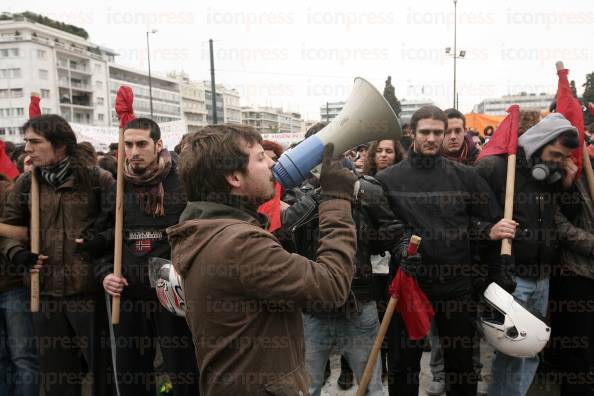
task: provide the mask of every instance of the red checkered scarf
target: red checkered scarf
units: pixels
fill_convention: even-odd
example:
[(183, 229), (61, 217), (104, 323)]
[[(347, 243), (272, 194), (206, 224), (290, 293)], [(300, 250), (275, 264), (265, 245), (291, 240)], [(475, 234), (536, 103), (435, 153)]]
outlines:
[(154, 217), (160, 217), (165, 215), (164, 204), (164, 192), (163, 181), (168, 175), (172, 165), (171, 156), (168, 150), (164, 149), (159, 153), (156, 161), (149, 165), (143, 174), (138, 174), (134, 173), (128, 160), (126, 160), (124, 171), (125, 180), (129, 181), (134, 185), (139, 196), (139, 200), (141, 207), (145, 213)]

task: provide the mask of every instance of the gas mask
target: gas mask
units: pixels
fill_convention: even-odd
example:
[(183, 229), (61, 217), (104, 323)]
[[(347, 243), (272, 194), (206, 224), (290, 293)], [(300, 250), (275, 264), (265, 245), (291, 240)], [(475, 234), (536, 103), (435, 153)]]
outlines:
[(537, 180), (548, 184), (552, 184), (557, 182), (562, 179), (563, 173), (561, 169), (558, 164), (549, 162), (545, 162), (539, 159), (537, 159), (533, 164), (531, 168), (531, 174), (533, 178)]

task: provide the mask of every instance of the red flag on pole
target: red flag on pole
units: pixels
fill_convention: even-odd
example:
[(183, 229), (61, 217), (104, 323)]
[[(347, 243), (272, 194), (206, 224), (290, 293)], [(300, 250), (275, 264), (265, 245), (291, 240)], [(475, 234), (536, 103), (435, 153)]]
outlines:
[(39, 96), (33, 93), (32, 94), (30, 98), (29, 113), (29, 119), (31, 119), (37, 117), (41, 115), (40, 104), (40, 100)]
[(262, 214), (266, 215), (269, 221), (268, 231), (272, 233), (281, 227), (281, 223), (280, 214), (281, 210), (280, 203), (280, 198), (282, 193), (282, 189), (281, 185), (277, 182), (275, 182), (275, 196), (270, 200), (266, 202), (259, 207), (257, 211)]
[(585, 137), (584, 119), (582, 110), (582, 106), (579, 100), (573, 96), (568, 79), (569, 69), (562, 69), (557, 71), (558, 77), (559, 77), (558, 84), (556, 111), (564, 116), (572, 125), (578, 129), (579, 135), (579, 147), (573, 151), (571, 157), (573, 161), (578, 167), (578, 171), (576, 175), (576, 180), (579, 178), (582, 170), (583, 148)]
[(133, 103), (134, 97), (133, 92), (131, 88), (127, 86), (120, 86), (117, 93), (116, 99), (115, 108), (118, 118), (120, 121), (120, 128), (124, 128), (129, 121), (135, 119), (133, 108)]
[[(431, 321), (435, 314), (433, 307), (427, 297), (414, 278), (404, 272), (399, 268), (390, 286), (389, 290), (390, 296), (397, 301), (396, 305), (396, 309), (400, 314), (405, 324), (408, 336), (412, 340), (417, 340), (425, 338), (428, 334), (431, 326)], [(413, 236), (408, 246), (407, 254), (410, 256), (416, 254), (418, 246), (418, 241), (413, 241), (413, 238), (420, 238)]]
[(477, 159), (477, 161), (488, 156), (503, 154), (516, 154), (517, 152), (518, 131), (519, 123), (519, 105), (512, 105), (507, 110), (508, 114), (498, 127), (489, 141), (484, 147)]

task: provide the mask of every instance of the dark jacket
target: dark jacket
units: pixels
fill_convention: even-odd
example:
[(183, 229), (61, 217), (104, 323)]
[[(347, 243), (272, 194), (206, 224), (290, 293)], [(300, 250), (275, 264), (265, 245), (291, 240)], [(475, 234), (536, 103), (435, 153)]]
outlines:
[(352, 222), (350, 203), (344, 200), (330, 200), (320, 204), (320, 226), (322, 235), (319, 253), (316, 262), (284, 250), (274, 236), (264, 229), (255, 212), (213, 202), (189, 202), (178, 224), (168, 229), (174, 266), (182, 277), (187, 305), (186, 319), (192, 332), (200, 374), (200, 393), (211, 396), (248, 395), (252, 396), (308, 394), (309, 376), (304, 365), (304, 341), (301, 309), (310, 303), (331, 302), (335, 306), (343, 305), (350, 289), (355, 249), (355, 230)]
[(501, 212), (489, 187), (472, 168), (446, 159), (439, 155), (428, 157), (409, 150), (408, 158), (378, 173), (376, 177), (384, 186), (390, 207), (405, 224), (407, 235), (416, 234), (422, 238), (419, 251), (423, 258), (423, 269), (419, 278), (436, 279), (444, 283), (462, 277), (470, 278), (478, 275), (479, 269), (471, 267), (471, 241), (488, 239), (488, 234), (492, 226), (501, 216)]
[[(170, 258), (170, 247), (166, 233), (166, 228), (178, 223), (179, 218), (187, 203), (187, 199), (181, 181), (178, 175), (176, 165), (174, 161), (169, 173), (163, 182), (165, 215), (161, 217), (154, 217), (145, 213), (139, 202), (139, 195), (135, 190), (135, 186), (125, 180), (124, 184), (123, 235), (122, 260), (122, 275), (128, 280), (128, 286), (124, 288), (124, 296), (146, 298), (155, 298), (155, 292), (151, 289), (148, 277), (148, 261), (150, 257)], [(108, 238), (109, 242), (108, 254), (99, 260), (96, 265), (96, 274), (98, 282), (102, 282), (104, 277), (113, 271), (113, 229), (110, 229)], [(111, 211), (115, 211), (114, 205)]]
[[(559, 242), (554, 217), (560, 203), (567, 207), (580, 203), (573, 191), (563, 192), (560, 183), (548, 184), (538, 181), (533, 178), (523, 150), (518, 148), (515, 182), (513, 218), (519, 224), (512, 245), (512, 256), (515, 266), (514, 272), (519, 276), (533, 278), (544, 278), (550, 276), (554, 264), (558, 262), (558, 254)], [(504, 206), (507, 169), (507, 156), (489, 156), (480, 160), (476, 168), (479, 174), (484, 178), (494, 191), (500, 205)]]
[[(90, 258), (80, 252), (79, 246), (75, 242), (76, 238), (84, 238), (104, 230), (112, 219), (109, 213), (110, 202), (108, 197), (112, 195), (115, 184), (111, 174), (97, 167), (89, 169), (90, 187), (86, 188), (71, 176), (60, 186), (56, 188), (49, 184), (38, 174), (40, 197), (40, 252), (48, 257), (40, 273), (40, 294), (55, 297), (59, 297), (98, 291), (98, 286), (94, 278), (93, 265)], [(31, 172), (20, 175), (9, 196), (0, 222), (20, 226), (28, 227), (30, 220), (30, 208)], [(11, 260), (18, 251), (25, 248), (21, 241), (5, 238), (0, 240), (0, 251)]]
[[(372, 279), (372, 267), (369, 256), (376, 254), (382, 254), (386, 251), (392, 252), (399, 242), (402, 234), (402, 226), (388, 206), (382, 187), (375, 179), (369, 176), (361, 176), (359, 180), (360, 186), (357, 198), (352, 206), (352, 214), (357, 233), (357, 250), (355, 256), (355, 269), (351, 289), (357, 301), (364, 302), (372, 300), (374, 295)], [(283, 228), (290, 230), (295, 245), (297, 253), (312, 260), (316, 259), (320, 241), (318, 207), (320, 196), (320, 190), (311, 188), (309, 184), (301, 189), (304, 194), (297, 202), (283, 212), (282, 217)], [(347, 312), (352, 306), (357, 306), (356, 301), (350, 301), (349, 306), (340, 308), (331, 312)]]

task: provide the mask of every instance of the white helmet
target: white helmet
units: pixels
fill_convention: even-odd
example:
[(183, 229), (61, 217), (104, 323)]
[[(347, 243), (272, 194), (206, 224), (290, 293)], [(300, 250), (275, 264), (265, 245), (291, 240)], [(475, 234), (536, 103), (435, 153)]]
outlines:
[(163, 307), (178, 316), (185, 317), (186, 306), (185, 295), (183, 290), (182, 279), (176, 271), (171, 263), (161, 265), (155, 287), (158, 299)]
[(540, 319), (526, 309), (510, 294), (494, 282), (488, 286), (483, 295), (484, 300), (487, 306), (487, 311), (482, 313), (479, 319), (480, 326), (487, 341), (497, 350), (507, 355), (515, 357), (534, 357), (544, 348), (548, 341), (552, 330)]

